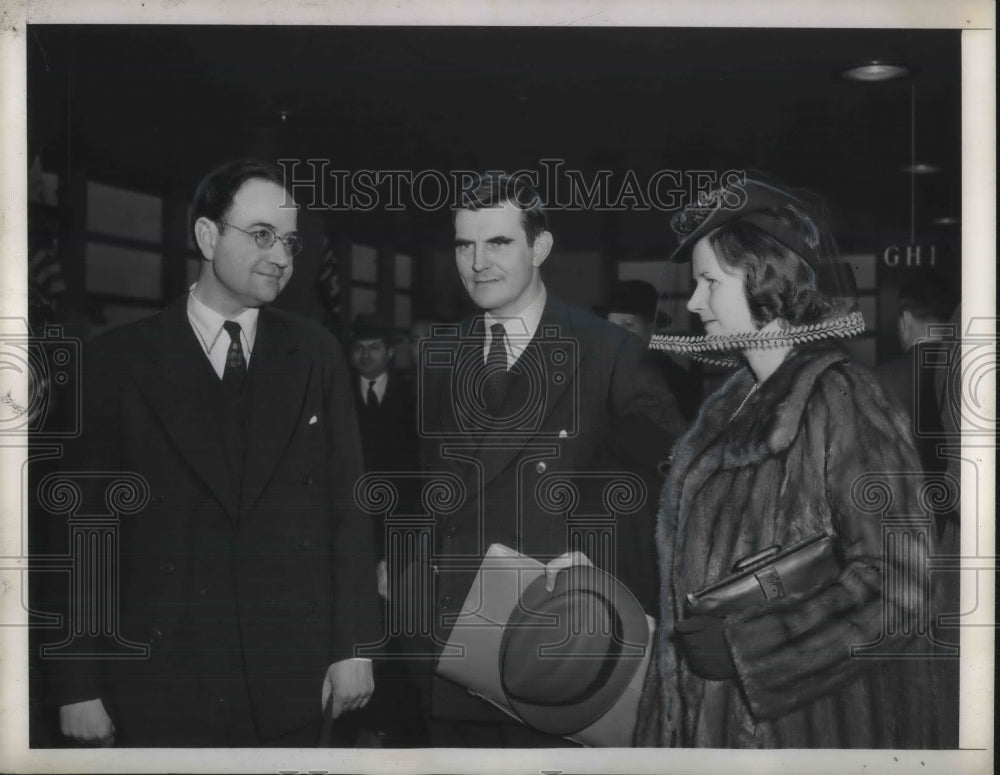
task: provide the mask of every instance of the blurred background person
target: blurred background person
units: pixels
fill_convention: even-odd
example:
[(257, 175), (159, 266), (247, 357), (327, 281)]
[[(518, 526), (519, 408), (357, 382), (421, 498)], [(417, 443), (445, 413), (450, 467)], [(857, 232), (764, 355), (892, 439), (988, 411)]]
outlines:
[(924, 469), (928, 474), (947, 470), (947, 460), (938, 455), (937, 448), (944, 434), (942, 412), (945, 396), (939, 395), (935, 380), (942, 370), (936, 359), (923, 356), (932, 350), (939, 351), (950, 319), (957, 306), (958, 300), (952, 287), (944, 278), (932, 273), (910, 273), (904, 277), (899, 294), (897, 328), (902, 355), (877, 366), (876, 372), (884, 388), (907, 412), (916, 436), (917, 449)]
[[(943, 499), (935, 511), (937, 534), (937, 552), (941, 555), (959, 555), (961, 551), (959, 495), (961, 475), (957, 448), (961, 443), (957, 402), (962, 399), (952, 394), (954, 381), (949, 378), (961, 353), (958, 348), (960, 323), (957, 292), (949, 279), (934, 271), (912, 272), (905, 274), (899, 293), (897, 328), (902, 355), (879, 365), (875, 371), (884, 388), (907, 413), (926, 481), (945, 481), (956, 497)], [(958, 615), (960, 609), (960, 571), (937, 571), (943, 597), (943, 613)], [(958, 628), (938, 628), (937, 633), (943, 641), (959, 646)]]
[(366, 471), (415, 471), (419, 458), (411, 384), (408, 374), (394, 368), (396, 347), (403, 341), (403, 337), (378, 316), (358, 315), (353, 323), (350, 338), (350, 361), (356, 375), (354, 386)]
[[(408, 373), (394, 368), (396, 350), (404, 338), (384, 320), (374, 315), (358, 315), (351, 326), (349, 356), (355, 375), (353, 383), (366, 472), (387, 474), (419, 471), (419, 450), (415, 420), (413, 387)], [(386, 644), (386, 658), (374, 660), (377, 688), (368, 707), (349, 720), (357, 729), (341, 728), (341, 734), (354, 735), (356, 744), (365, 747), (411, 747), (425, 744), (425, 729), (417, 691), (402, 660), (397, 639), (391, 637)], [(377, 592), (384, 600), (388, 600), (390, 587), (386, 559), (386, 525), (384, 520), (375, 518), (373, 526), (377, 563), (376, 570)], [(395, 479), (400, 500), (396, 510), (405, 511), (418, 505), (419, 491), (404, 479)]]

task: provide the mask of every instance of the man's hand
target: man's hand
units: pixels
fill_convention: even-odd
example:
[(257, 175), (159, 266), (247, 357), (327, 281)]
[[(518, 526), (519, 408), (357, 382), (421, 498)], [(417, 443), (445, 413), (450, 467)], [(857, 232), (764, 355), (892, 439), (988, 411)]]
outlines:
[(331, 664), (327, 671), (322, 688), (322, 707), (325, 708), (332, 692), (332, 717), (337, 718), (344, 712), (360, 709), (367, 704), (374, 690), (374, 684), (371, 661), (366, 659), (347, 659)]
[(545, 583), (546, 591), (551, 592), (554, 588), (557, 576), (560, 571), (575, 565), (588, 566), (594, 565), (584, 553), (577, 551), (571, 551), (563, 554), (550, 561), (545, 567)]
[(387, 561), (383, 559), (377, 562), (376, 569), (377, 590), (380, 597), (386, 600), (389, 600), (389, 591), (387, 567)]
[(97, 698), (90, 700), (60, 706), (60, 727), (62, 734), (74, 740), (94, 745), (107, 746), (113, 745), (116, 731), (113, 723), (106, 712), (101, 699)]

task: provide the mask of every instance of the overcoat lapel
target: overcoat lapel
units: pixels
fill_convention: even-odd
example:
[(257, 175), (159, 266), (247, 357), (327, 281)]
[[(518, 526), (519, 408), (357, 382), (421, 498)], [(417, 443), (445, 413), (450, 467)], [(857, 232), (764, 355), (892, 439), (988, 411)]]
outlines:
[(230, 519), (235, 522), (238, 509), (236, 484), (226, 460), (223, 443), (211, 402), (205, 395), (205, 385), (216, 376), (200, 345), (187, 317), (187, 297), (185, 296), (161, 312), (159, 327), (150, 344), (149, 357), (135, 360), (133, 370), (138, 388), (161, 423), (164, 431), (180, 454), (224, 508)]
[[(538, 328), (514, 367), (524, 370), (519, 388), (509, 390), (501, 409), (500, 417), (513, 417), (525, 406), (529, 407), (524, 421), (515, 433), (506, 434), (502, 431), (480, 433), (475, 441), (476, 456), (482, 463), (481, 485), (486, 486), (504, 471), (525, 447), (528, 440), (536, 441), (545, 434), (550, 416), (569, 390), (578, 390), (576, 381), (585, 359), (584, 349), (572, 324), (568, 308), (551, 294), (547, 300)], [(465, 482), (471, 493), (479, 489), (480, 480), (476, 470), (470, 466), (466, 468)], [(474, 325), (472, 341), (482, 359), (482, 339), (476, 337)], [(568, 340), (575, 343), (575, 347), (559, 347)], [(533, 403), (540, 399), (542, 403), (536, 413)], [(556, 443), (556, 430), (552, 429), (552, 443)]]
[(244, 512), (255, 505), (283, 457), (304, 411), (304, 403), (313, 365), (287, 331), (285, 323), (267, 308), (262, 308), (259, 315), (257, 333), (250, 366), (253, 382), (248, 438), (240, 502), (241, 508)]

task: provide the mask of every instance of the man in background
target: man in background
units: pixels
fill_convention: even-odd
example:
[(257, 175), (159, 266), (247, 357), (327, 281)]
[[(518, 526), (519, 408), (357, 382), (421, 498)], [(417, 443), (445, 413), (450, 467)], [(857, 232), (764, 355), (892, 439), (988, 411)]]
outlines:
[[(876, 366), (875, 372), (886, 391), (906, 412), (910, 420), (916, 447), (926, 479), (950, 495), (939, 499), (928, 498), (929, 503), (941, 500), (955, 505), (933, 508), (936, 530), (934, 552), (936, 556), (958, 558), (961, 554), (959, 494), (961, 473), (958, 448), (961, 442), (958, 424), (961, 397), (956, 394), (957, 362), (961, 359), (959, 299), (950, 280), (936, 271), (916, 272), (905, 275), (901, 284), (898, 305), (897, 332), (903, 355)], [(943, 676), (941, 693), (934, 700), (954, 725), (949, 734), (956, 737), (959, 711), (959, 661), (960, 627), (944, 622), (957, 621), (961, 613), (961, 573), (955, 568), (939, 570), (932, 575), (933, 595), (931, 630), (936, 643), (953, 657), (935, 663)], [(939, 447), (950, 448), (951, 454), (945, 454)]]
[(942, 413), (945, 397), (939, 394), (934, 380), (943, 371), (933, 358), (929, 359), (921, 355), (929, 349), (940, 349), (948, 323), (957, 305), (957, 299), (948, 282), (935, 274), (916, 274), (906, 277), (901, 285), (898, 306), (897, 332), (903, 355), (877, 366), (876, 372), (885, 389), (906, 411), (912, 422), (922, 466), (928, 474), (947, 470), (947, 460), (937, 454), (937, 445), (941, 443), (944, 432)]
[(355, 320), (351, 330), (350, 360), (355, 373), (353, 382), (364, 453), (365, 469), (371, 471), (415, 471), (419, 461), (419, 449), (417, 440), (412, 385), (404, 373), (394, 368), (395, 349), (403, 340), (387, 323), (373, 315), (359, 315)]
[[(388, 323), (375, 315), (358, 315), (351, 328), (349, 356), (354, 373), (353, 384), (364, 455), (364, 471), (392, 479), (392, 473), (417, 473), (420, 463), (412, 382), (406, 373), (394, 368), (396, 349), (403, 339)], [(385, 645), (386, 659), (376, 658), (374, 665), (377, 687), (371, 703), (353, 721), (358, 727), (358, 743), (368, 747), (409, 747), (426, 744), (426, 735), (417, 690), (403, 660), (398, 640), (391, 636)], [(377, 593), (391, 606), (386, 550), (387, 538), (385, 520), (376, 517), (372, 522), (376, 558)], [(399, 511), (410, 514), (418, 504), (418, 480), (396, 477), (395, 486), (400, 499)]]

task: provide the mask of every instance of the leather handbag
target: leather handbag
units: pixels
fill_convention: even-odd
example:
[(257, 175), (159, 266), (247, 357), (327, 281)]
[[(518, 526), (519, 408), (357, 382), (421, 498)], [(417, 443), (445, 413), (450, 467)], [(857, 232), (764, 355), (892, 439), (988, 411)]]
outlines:
[(838, 578), (842, 568), (837, 549), (835, 534), (829, 530), (824, 530), (784, 549), (776, 545), (737, 561), (731, 575), (687, 595), (687, 616), (723, 616), (750, 608), (767, 601), (780, 599), (828, 586)]

